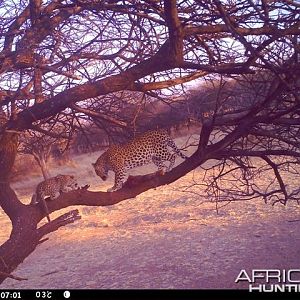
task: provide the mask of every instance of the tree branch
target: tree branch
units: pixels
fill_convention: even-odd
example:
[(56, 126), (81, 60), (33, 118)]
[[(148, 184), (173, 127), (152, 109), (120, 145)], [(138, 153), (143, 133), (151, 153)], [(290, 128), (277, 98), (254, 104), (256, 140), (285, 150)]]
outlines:
[(128, 124), (125, 122), (121, 121), (109, 116), (99, 112), (92, 111), (92, 110), (80, 107), (74, 104), (71, 104), (70, 107), (71, 108), (78, 112), (84, 113), (84, 114), (89, 116), (93, 118), (99, 118), (103, 120), (107, 121), (113, 124), (117, 125), (121, 127), (128, 127)]
[(29, 280), (26, 278), (24, 278), (14, 275), (0, 271), (0, 277), (6, 277), (19, 281)]
[[(286, 188), (286, 186), (280, 174), (279, 170), (277, 166), (268, 156), (264, 155), (261, 158), (267, 162), (271, 167), (273, 170), (280, 187), (280, 189), (284, 196), (283, 204), (287, 204), (286, 203), (288, 199), (288, 194)], [(282, 202), (281, 200), (280, 202)]]
[[(300, 22), (297, 22), (296, 24), (287, 28), (281, 29), (270, 26), (266, 26), (255, 28), (235, 27), (235, 31), (239, 34), (245, 36), (252, 36), (269, 35), (278, 34), (279, 36), (294, 35), (300, 35), (300, 30), (299, 26)], [(185, 38), (189, 36), (198, 34), (201, 35), (205, 34), (226, 33), (231, 32), (226, 24), (219, 24), (217, 25), (195, 26), (189, 25), (184, 28), (184, 36)]]
[(37, 230), (37, 234), (40, 235), (41, 238), (47, 234), (48, 234), (57, 230), (61, 227), (73, 223), (77, 220), (81, 219), (81, 215), (80, 217), (79, 212), (77, 209), (68, 212), (49, 222), (44, 225)]

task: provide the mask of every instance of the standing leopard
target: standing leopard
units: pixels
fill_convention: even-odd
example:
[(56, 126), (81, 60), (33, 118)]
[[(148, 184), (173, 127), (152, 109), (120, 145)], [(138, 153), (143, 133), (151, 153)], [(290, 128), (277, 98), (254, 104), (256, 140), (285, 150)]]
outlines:
[[(164, 167), (168, 172), (172, 168), (175, 162), (176, 154), (185, 159), (187, 158), (178, 148), (167, 132), (166, 130), (156, 130), (152, 131), (149, 131), (139, 136), (125, 144), (119, 145), (113, 145), (106, 150), (97, 160), (93, 165), (96, 174), (104, 181), (107, 179), (109, 169), (115, 173), (115, 185), (107, 190), (109, 192), (115, 191), (121, 188), (125, 181), (127, 170), (153, 162), (157, 166), (159, 171), (164, 172)], [(165, 161), (169, 161), (170, 163), (167, 169), (164, 163)], [(175, 153), (170, 153), (168, 147), (172, 148)]]
[(45, 210), (47, 217), (48, 222), (50, 222), (49, 211), (45, 199), (46, 196), (50, 196), (50, 200), (54, 200), (59, 197), (60, 193), (66, 192), (77, 189), (78, 185), (74, 176), (70, 175), (57, 175), (57, 176), (49, 178), (41, 182), (37, 185), (36, 190), (31, 199), (31, 203), (30, 204), (34, 205), (39, 203), (42, 202), (42, 204)]

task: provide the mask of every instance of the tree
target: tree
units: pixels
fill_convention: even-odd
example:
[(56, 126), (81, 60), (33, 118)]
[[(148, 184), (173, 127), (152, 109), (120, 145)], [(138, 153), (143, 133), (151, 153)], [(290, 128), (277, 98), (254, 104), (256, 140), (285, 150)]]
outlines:
[[(99, 112), (89, 105), (91, 99), (126, 90), (141, 92), (162, 100), (180, 87), (185, 91), (185, 83), (196, 79), (211, 80), (219, 83), (220, 91), (225, 78), (241, 81), (240, 75), (255, 74), (263, 70), (271, 74), (262, 82), (263, 90), (257, 92), (259, 96), (256, 101), (228, 109), (222, 109), (221, 93), (217, 93), (211, 116), (203, 121), (198, 148), (192, 156), (171, 171), (159, 177), (155, 173), (130, 179), (121, 190), (112, 193), (90, 192), (86, 188), (65, 194), (49, 204), (49, 212), (73, 205), (89, 205), (100, 206), (111, 205), (133, 197), (149, 189), (173, 182), (210, 159), (221, 163), (214, 165), (222, 172), (212, 182), (227, 175), (222, 166), (229, 165), (234, 175), (243, 178), (252, 167), (248, 162), (249, 158), (257, 157), (272, 169), (278, 184), (270, 190), (263, 191), (254, 183), (249, 191), (243, 190), (244, 194), (259, 196), (266, 198), (275, 197), (285, 204), (288, 199), (299, 200), (299, 190), (288, 191), (281, 175), (282, 161), (294, 165), (299, 164), (299, 42), (299, 4), (294, 0), (270, 1), (168, 0), (133, 1), (105, 0), (33, 0), (27, 1), (5, 0), (0, 2), (0, 72), (1, 76), (0, 105), (8, 116), (8, 121), (1, 126), (0, 155), (0, 205), (12, 222), (12, 231), (10, 237), (0, 248), (0, 280), (2, 281), (42, 242), (45, 235), (80, 218), (76, 209), (37, 229), (37, 224), (46, 215), (39, 207), (22, 204), (9, 184), (9, 176), (16, 156), (18, 141), (26, 130), (40, 131), (47, 124), (52, 124), (64, 117), (83, 122), (80, 117), (91, 113), (81, 109), (88, 108), (99, 116), (105, 129), (118, 121), (114, 113), (107, 109)], [(212, 185), (216, 189), (222, 191), (222, 185)], [(251, 142), (250, 136), (255, 136), (255, 143)], [(235, 101), (244, 102), (242, 96)], [(222, 133), (215, 139), (216, 131)]]
[[(235, 132), (237, 128), (243, 130), (241, 135), (233, 140), (218, 154), (216, 163), (209, 168), (213, 176), (205, 175), (202, 181), (194, 185), (190, 191), (199, 193), (200, 186), (206, 198), (217, 201), (251, 200), (257, 198), (263, 198), (265, 202), (286, 204), (288, 200), (296, 200), (299, 204), (300, 196), (300, 189), (289, 184), (287, 175), (292, 174), (298, 176), (297, 166), (299, 165), (299, 141), (296, 137), (298, 133), (298, 109), (290, 105), (298, 98), (297, 90), (284, 91), (276, 89), (270, 94), (275, 86), (276, 78), (272, 73), (264, 71), (258, 72), (254, 75), (245, 75), (236, 77), (235, 80), (224, 80), (209, 82), (202, 86), (200, 92), (191, 91), (190, 99), (191, 105), (195, 106), (194, 110), (204, 126), (203, 130), (211, 131), (209, 144), (216, 144), (221, 140)], [(240, 125), (248, 117), (254, 122), (245, 129), (241, 129)], [(261, 178), (271, 178), (265, 187), (259, 182)], [(200, 107), (200, 112), (196, 112), (199, 100), (206, 105)], [(298, 82), (292, 83), (296, 87)], [(270, 102), (265, 106), (265, 101)]]
[[(47, 179), (51, 177), (48, 165), (49, 159), (55, 155), (57, 159), (57, 157), (61, 156), (68, 146), (68, 142), (70, 139), (61, 128), (61, 132), (53, 132), (49, 126), (47, 134), (37, 131), (29, 130), (22, 136), (20, 138), (19, 152), (23, 154), (27, 154), (32, 155), (38, 164), (41, 170), (44, 179)], [(58, 130), (57, 125), (55, 130)]]

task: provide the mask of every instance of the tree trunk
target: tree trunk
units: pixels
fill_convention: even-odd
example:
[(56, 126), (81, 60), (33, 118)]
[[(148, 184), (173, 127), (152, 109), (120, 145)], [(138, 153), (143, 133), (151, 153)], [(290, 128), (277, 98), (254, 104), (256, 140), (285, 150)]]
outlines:
[(47, 163), (47, 161), (42, 153), (38, 153), (40, 154), (34, 154), (34, 158), (35, 158), (38, 164), (39, 165), (42, 172), (43, 177), (45, 180), (51, 177), (51, 176)]
[(27, 206), (21, 203), (12, 189), (9, 184), (9, 176), (14, 163), (17, 151), (18, 139), (18, 134), (13, 132), (4, 132), (0, 140), (0, 205), (11, 221), (12, 225), (12, 229), (9, 240), (6, 241), (0, 248), (0, 282), (7, 278), (7, 274), (11, 272), (35, 249), (39, 241), (39, 237), (36, 230), (38, 221), (36, 217), (31, 218), (31, 211), (27, 209)]
[(14, 132), (4, 132), (0, 137), (0, 182), (7, 182), (9, 178), (10, 173), (14, 163), (17, 151), (18, 141), (18, 134)]
[(48, 167), (47, 163), (43, 157), (39, 162), (40, 167), (44, 178), (45, 180), (51, 177)]
[(56, 230), (60, 227), (73, 222), (79, 219), (78, 211), (76, 210), (63, 215), (52, 221), (52, 222), (38, 228), (37, 225), (43, 216), (43, 210), (38, 207), (29, 205), (25, 205), (20, 202), (8, 183), (4, 183), (0, 182), (0, 197), (1, 205), (9, 217), (12, 223), (12, 230), (9, 239), (4, 244), (0, 246), (0, 285), (9, 275), (9, 274), (33, 252), (39, 244), (47, 240), (47, 239), (41, 240), (45, 235)]
[[(9, 274), (33, 251), (38, 243), (38, 242), (35, 232), (37, 223), (31, 221), (31, 219), (26, 210), (26, 206), (18, 200), (14, 192), (10, 187), (8, 183), (0, 183), (0, 199), (2, 208), (6, 211), (11, 220), (13, 226), (10, 237), (0, 248), (0, 273)], [(8, 276), (3, 275), (0, 275), (0, 283)]]

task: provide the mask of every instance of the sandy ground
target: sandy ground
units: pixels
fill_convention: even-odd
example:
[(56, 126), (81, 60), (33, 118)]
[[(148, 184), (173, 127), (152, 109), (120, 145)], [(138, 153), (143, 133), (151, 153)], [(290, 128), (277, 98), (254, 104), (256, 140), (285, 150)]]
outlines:
[[(201, 170), (196, 170), (171, 185), (148, 191), (137, 197), (110, 207), (79, 207), (83, 219), (47, 236), (51, 239), (39, 246), (13, 273), (29, 280), (20, 282), (8, 278), (0, 287), (17, 289), (84, 288), (98, 289), (105, 288), (113, 289), (118, 288), (169, 288), (188, 289), (211, 288), (244, 288), (248, 285), (236, 284), (235, 280), (241, 269), (300, 269), (300, 206), (291, 202), (286, 206), (278, 205), (273, 206), (264, 204), (262, 200), (248, 201), (231, 203), (221, 208), (217, 214), (214, 203), (209, 203), (195, 195), (182, 192), (182, 187), (191, 183), (193, 179), (201, 176)], [(107, 183), (99, 185), (99, 181), (91, 169), (90, 162), (94, 162), (99, 154), (95, 154), (82, 156), (80, 168), (77, 164), (64, 169), (65, 173), (74, 173), (77, 169), (82, 184), (91, 183), (91, 190), (105, 190), (112, 185), (112, 179)], [(13, 185), (23, 202), (29, 202), (30, 194), (37, 178)], [(5, 241), (9, 235), (10, 223), (6, 216), (0, 210), (0, 221), (1, 225), (0, 242)], [(53, 217), (72, 209), (72, 207), (53, 214)], [(143, 167), (142, 171), (146, 173), (155, 169)], [(135, 170), (133, 174), (138, 174), (142, 170)]]

